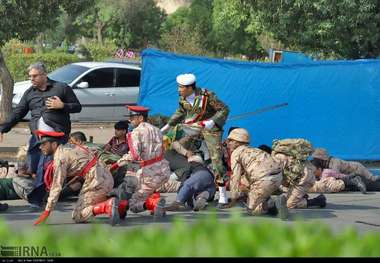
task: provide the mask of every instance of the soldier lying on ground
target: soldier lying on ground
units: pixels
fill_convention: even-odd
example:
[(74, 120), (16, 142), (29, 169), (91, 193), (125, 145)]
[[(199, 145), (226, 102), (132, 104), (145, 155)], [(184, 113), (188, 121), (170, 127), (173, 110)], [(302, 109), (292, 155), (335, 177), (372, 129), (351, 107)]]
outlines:
[(380, 176), (375, 176), (367, 169), (361, 163), (352, 161), (346, 161), (330, 156), (329, 155), (326, 149), (322, 148), (316, 148), (313, 153), (312, 156), (314, 160), (319, 160), (323, 169), (328, 168), (335, 170), (341, 173), (349, 175), (353, 174), (358, 175), (370, 181), (380, 181)]
[(328, 193), (332, 193), (344, 191), (344, 190), (348, 191), (354, 188), (359, 189), (364, 195), (366, 192), (366, 187), (360, 176), (355, 174), (348, 175), (344, 174), (332, 169), (323, 169), (321, 161), (318, 159), (313, 159), (312, 162), (316, 169), (315, 173), (316, 181), (314, 185), (310, 188), (308, 192)]

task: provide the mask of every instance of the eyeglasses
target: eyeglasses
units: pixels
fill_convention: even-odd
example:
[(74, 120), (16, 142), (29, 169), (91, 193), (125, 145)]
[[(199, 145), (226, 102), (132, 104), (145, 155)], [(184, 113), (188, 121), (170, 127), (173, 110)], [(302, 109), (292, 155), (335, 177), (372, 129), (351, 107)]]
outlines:
[(33, 79), (41, 75), (44, 75), (42, 74), (35, 74), (33, 75), (28, 75), (29, 79)]

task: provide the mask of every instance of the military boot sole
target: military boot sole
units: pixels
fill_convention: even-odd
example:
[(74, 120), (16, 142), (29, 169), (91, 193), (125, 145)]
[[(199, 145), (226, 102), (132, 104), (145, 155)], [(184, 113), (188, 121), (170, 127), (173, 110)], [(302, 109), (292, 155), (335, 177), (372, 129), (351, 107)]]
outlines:
[(164, 217), (166, 214), (165, 206), (166, 202), (167, 201), (163, 198), (160, 198), (154, 211), (153, 216), (156, 218), (160, 217)]
[(110, 224), (113, 226), (120, 223), (120, 217), (118, 209), (119, 205), (119, 199), (117, 198), (113, 198), (112, 203), (112, 207), (110, 220)]
[(193, 210), (196, 211), (202, 210), (206, 207), (207, 203), (207, 200), (203, 198), (198, 198), (195, 202)]
[(193, 209), (194, 211), (198, 211), (204, 209), (206, 207), (208, 198), (209, 198), (209, 192), (205, 191), (202, 191), (197, 197), (195, 201)]
[(278, 217), (283, 220), (289, 219), (288, 218), (288, 210), (286, 197), (283, 195), (281, 195), (276, 198), (275, 204), (278, 210)]

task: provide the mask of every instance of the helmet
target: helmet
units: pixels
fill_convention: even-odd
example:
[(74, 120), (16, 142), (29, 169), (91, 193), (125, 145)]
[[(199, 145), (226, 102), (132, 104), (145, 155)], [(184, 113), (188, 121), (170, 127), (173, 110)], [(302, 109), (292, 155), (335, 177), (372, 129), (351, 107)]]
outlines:
[(327, 160), (329, 159), (329, 155), (326, 149), (322, 148), (316, 148), (313, 153), (312, 156), (314, 158), (323, 160)]
[(233, 130), (232, 130), (230, 134), (229, 134), (227, 138), (233, 140), (240, 142), (247, 143), (251, 142), (250, 141), (250, 137), (249, 134), (247, 130), (242, 128), (237, 128)]

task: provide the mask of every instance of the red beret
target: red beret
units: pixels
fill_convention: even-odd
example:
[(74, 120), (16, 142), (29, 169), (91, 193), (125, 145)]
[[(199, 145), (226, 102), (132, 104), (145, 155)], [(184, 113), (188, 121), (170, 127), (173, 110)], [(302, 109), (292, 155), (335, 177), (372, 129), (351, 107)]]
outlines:
[(48, 131), (40, 130), (36, 130), (35, 133), (38, 137), (41, 137), (46, 136), (60, 138), (58, 137), (62, 137), (66, 134), (64, 132)]
[(127, 105), (128, 110), (128, 114), (125, 116), (130, 116), (139, 115), (145, 113), (147, 113), (150, 109), (143, 106), (134, 105), (136, 106)]

